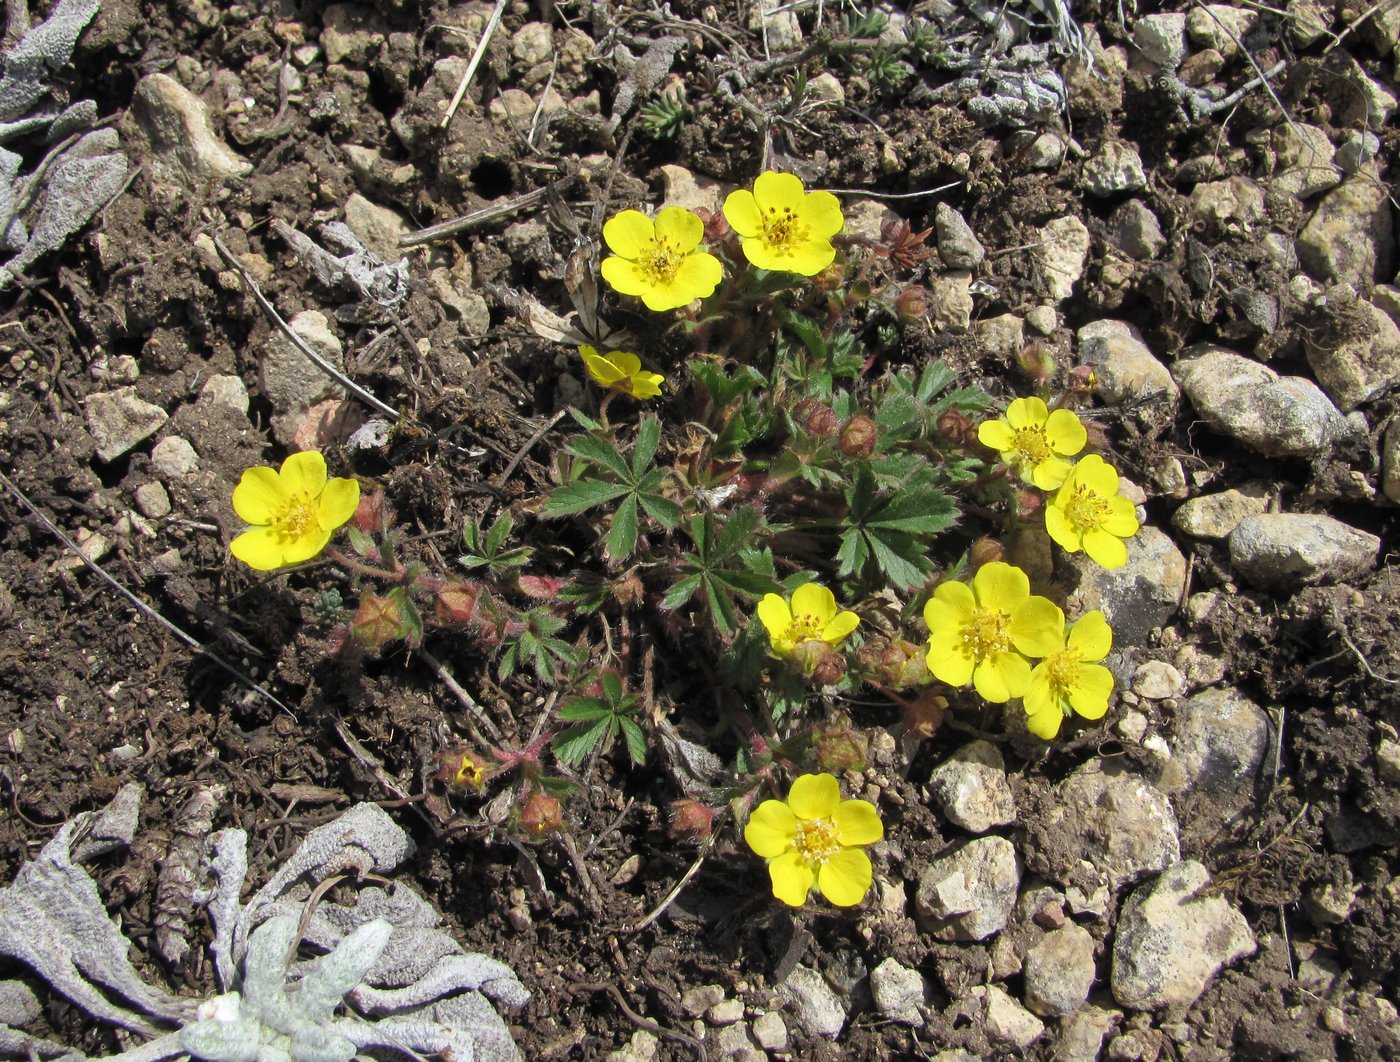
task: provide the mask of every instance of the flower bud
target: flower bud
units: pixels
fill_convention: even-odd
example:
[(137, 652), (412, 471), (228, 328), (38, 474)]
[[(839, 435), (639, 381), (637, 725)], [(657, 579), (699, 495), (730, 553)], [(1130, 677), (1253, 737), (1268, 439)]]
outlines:
[(993, 539), (983, 537), (974, 541), (969, 548), (969, 564), (975, 570), (982, 567), (986, 564), (1002, 560), (1006, 551), (1001, 543)]
[(813, 737), (813, 752), (816, 764), (825, 772), (863, 771), (867, 763), (868, 741), (863, 734), (844, 721), (821, 728)]
[(640, 605), (645, 597), (645, 586), (634, 570), (628, 570), (612, 582), (610, 589), (615, 601), (624, 608), (631, 608)]
[(385, 493), (382, 489), (377, 489), (370, 493), (361, 495), (357, 509), (352, 519), (354, 526), (367, 534), (380, 534), (392, 525), (394, 516), (392, 508), (388, 505)]
[(526, 834), (538, 838), (542, 838), (550, 834), (559, 832), (563, 828), (562, 805), (556, 797), (538, 788), (532, 788), (519, 810), (519, 824)]
[(700, 217), (704, 225), (704, 239), (711, 243), (717, 243), (723, 240), (730, 234), (731, 229), (721, 209), (712, 211), (705, 208), (697, 208), (694, 212)]
[(910, 286), (901, 291), (894, 301), (894, 308), (901, 321), (908, 323), (912, 323), (922, 320), (928, 312), (929, 306), (929, 294), (925, 288), (914, 286)]
[(894, 689), (907, 689), (927, 684), (932, 677), (927, 667), (926, 647), (898, 638), (888, 643), (879, 659), (878, 670), (886, 685)]
[(378, 649), (392, 641), (404, 638), (407, 633), (399, 603), (390, 597), (366, 594), (362, 597), (351, 627), (354, 637), (367, 648)]
[(939, 433), (946, 439), (956, 445), (964, 445), (971, 434), (975, 439), (975, 430), (970, 419), (956, 409), (948, 409), (937, 418), (936, 426)]
[(805, 424), (807, 431), (816, 438), (828, 439), (834, 436), (837, 430), (837, 418), (834, 410), (827, 406), (821, 405), (815, 405), (807, 414)]
[(926, 689), (917, 696), (904, 704), (903, 720), (907, 735), (923, 738), (930, 738), (940, 727), (949, 702), (946, 698)]
[(702, 843), (709, 839), (713, 831), (714, 820), (717, 813), (716, 809), (692, 799), (682, 799), (670, 803), (670, 832), (673, 839), (694, 843)]
[(1070, 391), (1085, 396), (1091, 395), (1095, 391), (1098, 382), (1094, 367), (1087, 365), (1080, 365), (1072, 368), (1068, 375), (1067, 386)]
[(1033, 340), (1025, 345), (1018, 354), (1016, 360), (1019, 367), (1033, 383), (1039, 387), (1045, 386), (1053, 375), (1056, 367), (1054, 351), (1050, 344), (1040, 340)]
[(831, 293), (840, 289), (845, 280), (845, 271), (843, 266), (837, 262), (833, 264), (811, 278), (811, 282), (816, 290), (823, 293)]
[(793, 650), (790, 659), (799, 671), (816, 685), (824, 686), (838, 683), (845, 674), (845, 660), (829, 643), (819, 639), (811, 639), (797, 644)]
[(1044, 507), (1045, 501), (1044, 495), (1037, 491), (1028, 489), (1019, 491), (1016, 495), (1016, 509), (1018, 517), (1025, 519), (1031, 518)]
[(469, 750), (462, 749), (440, 754), (439, 759), (441, 766), (435, 777), (439, 780), (455, 788), (472, 792), (480, 792), (496, 770), (498, 765), (477, 755)]
[(442, 626), (457, 627), (464, 626), (472, 622), (481, 590), (479, 585), (465, 581), (449, 581), (436, 591), (434, 602), (434, 612), (437, 623)]
[(841, 429), (839, 448), (845, 456), (853, 458), (867, 458), (873, 454), (876, 448), (878, 432), (875, 422), (867, 416), (859, 414), (850, 418)]

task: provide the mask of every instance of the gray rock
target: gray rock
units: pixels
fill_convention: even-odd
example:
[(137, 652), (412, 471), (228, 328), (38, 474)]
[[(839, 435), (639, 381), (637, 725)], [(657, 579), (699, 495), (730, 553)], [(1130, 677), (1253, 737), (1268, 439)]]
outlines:
[(1014, 797), (1007, 781), (1004, 761), (1000, 750), (990, 742), (978, 740), (964, 746), (932, 771), (929, 782), (929, 790), (945, 816), (956, 825), (976, 834), (984, 833), (996, 826), (1005, 825), (1015, 821)]
[(1067, 146), (1064, 138), (1056, 133), (1046, 132), (1037, 136), (1026, 150), (1025, 158), (1026, 164), (1030, 169), (1048, 170), (1057, 168), (1063, 161)]
[(135, 502), (138, 510), (149, 519), (159, 519), (169, 514), (172, 508), (171, 501), (165, 488), (159, 481), (152, 481), (140, 485), (134, 492)]
[(937, 205), (934, 222), (938, 251), (945, 265), (951, 269), (960, 270), (974, 270), (985, 258), (985, 250), (962, 215), (957, 210), (941, 202)]
[(1169, 70), (1177, 70), (1187, 53), (1186, 15), (1182, 13), (1161, 13), (1144, 16), (1136, 20), (1133, 27), (1133, 42), (1149, 62)]
[(916, 914), (923, 929), (941, 940), (983, 940), (1002, 930), (1006, 925), (1015, 902), (1020, 879), (1020, 869), (1015, 847), (1002, 837), (981, 837), (968, 842), (934, 859), (921, 875), (915, 899)]
[(846, 93), (845, 88), (839, 78), (829, 71), (825, 71), (808, 80), (807, 86), (807, 94), (810, 99), (841, 105), (846, 102)]
[(1341, 105), (1334, 114), (1333, 120), (1338, 126), (1383, 129), (1397, 108), (1397, 96), (1378, 81), (1371, 77), (1357, 59), (1345, 50), (1339, 50), (1337, 66), (1342, 67), (1338, 81), (1346, 83), (1348, 90), (1338, 94)]
[(1082, 173), (1085, 190), (1091, 195), (1105, 197), (1138, 190), (1146, 187), (1146, 176), (1140, 156), (1134, 147), (1127, 142), (1114, 140), (1104, 144), (1100, 153), (1085, 162)]
[(1185, 502), (1172, 516), (1172, 525), (1181, 532), (1195, 538), (1208, 539), (1225, 539), (1245, 517), (1267, 512), (1271, 495), (1267, 484), (1253, 482), (1238, 489), (1232, 488), (1216, 494), (1203, 495)]
[(1379, 743), (1376, 753), (1377, 768), (1382, 781), (1392, 784), (1400, 783), (1400, 742), (1383, 738)]
[(1026, 1007), (1042, 1017), (1062, 1017), (1076, 1011), (1085, 1003), (1096, 976), (1093, 938), (1087, 930), (1073, 923), (1069, 923), (1048, 933), (1026, 953), (1023, 970)]
[(971, 289), (971, 273), (963, 271), (932, 274), (929, 279), (929, 320), (936, 329), (966, 331), (970, 326), (973, 304)]
[(1191, 40), (1201, 47), (1214, 49), (1227, 58), (1239, 53), (1242, 41), (1259, 21), (1259, 12), (1250, 8), (1241, 8), (1223, 4), (1207, 4), (1194, 7), (1187, 16), (1186, 29)]
[(177, 436), (167, 436), (156, 443), (151, 452), (152, 467), (168, 482), (178, 481), (198, 470), (199, 466), (199, 456), (191, 444), (184, 438)]
[(1352, 911), (1360, 888), (1352, 879), (1348, 864), (1344, 864), (1341, 873), (1344, 880), (1326, 882), (1309, 888), (1304, 894), (1303, 905), (1304, 911), (1316, 926), (1340, 925), (1347, 921)]
[(1328, 35), (1336, 6), (1326, 0), (1288, 0), (1284, 7), (1287, 16), (1284, 21), (1287, 27), (1289, 37), (1300, 49), (1305, 48)]
[(962, 1005), (976, 1024), (980, 1026), (994, 1045), (1005, 1048), (1022, 1049), (1037, 1041), (1044, 1034), (1044, 1023), (1024, 1008), (1000, 987), (995, 985), (979, 985), (973, 989)]
[(1211, 688), (1193, 696), (1178, 708), (1172, 751), (1173, 756), (1161, 783), (1170, 791), (1206, 795), (1219, 805), (1222, 821), (1252, 802), (1254, 788), (1268, 747), (1270, 727), (1264, 711), (1237, 688)]
[(241, 378), (233, 375), (213, 375), (201, 389), (197, 404), (212, 410), (222, 410), (243, 417), (248, 413), (250, 402), (249, 394)]
[(742, 999), (732, 998), (723, 1000), (715, 1004), (705, 1012), (705, 1020), (711, 1024), (718, 1026), (730, 1025), (742, 1020), (744, 1013), (744, 1003)]
[(975, 333), (988, 354), (1009, 361), (1019, 355), (1025, 346), (1024, 319), (1009, 313), (994, 317), (981, 319), (973, 325)]
[(1108, 238), (1110, 243), (1129, 257), (1140, 261), (1154, 258), (1165, 248), (1167, 241), (1156, 216), (1148, 206), (1140, 200), (1134, 199), (1121, 205), (1114, 213), (1109, 221)]
[(167, 413), (162, 409), (137, 397), (136, 388), (128, 386), (113, 391), (90, 394), (84, 401), (85, 417), (88, 429), (95, 442), (97, 457), (104, 462), (110, 462), (129, 452), (160, 429), (168, 419)]
[(1374, 164), (1348, 178), (1326, 195), (1297, 237), (1296, 248), (1300, 262), (1311, 276), (1325, 283), (1347, 283), (1359, 292), (1366, 292), (1377, 280), (1388, 280), (1393, 269), (1395, 244), (1387, 186)]
[(1081, 554), (1070, 557), (1070, 566), (1079, 576), (1078, 584), (1069, 597), (1069, 612), (1075, 615), (1101, 608), (1114, 630), (1115, 645), (1122, 646), (1146, 644), (1153, 630), (1164, 625), (1177, 611), (1186, 582), (1186, 560), (1169, 536), (1151, 525), (1143, 525), (1135, 537), (1126, 541), (1127, 561), (1121, 568), (1106, 570)]
[(1325, 130), (1317, 126), (1295, 122), (1280, 124), (1270, 131), (1270, 141), (1274, 160), (1271, 187), (1304, 199), (1336, 187), (1342, 180), (1342, 171), (1333, 163), (1334, 149)]
[(1052, 1056), (1056, 1062), (1098, 1062), (1104, 1040), (1114, 1026), (1122, 1017), (1122, 1013), (1090, 1004), (1062, 1021)]
[(769, 1052), (782, 1052), (787, 1050), (789, 1041), (788, 1031), (781, 1014), (775, 1011), (769, 1011), (755, 1018), (751, 1027), (753, 1038), (760, 1047)]
[(1143, 340), (1140, 332), (1128, 322), (1105, 319), (1082, 326), (1077, 333), (1079, 363), (1093, 367), (1097, 380), (1097, 393), (1109, 406), (1151, 400), (1163, 401), (1174, 406), (1180, 397), (1180, 389), (1167, 368), (1152, 353)]
[[(279, 441), (290, 444), (304, 416), (311, 406), (324, 399), (344, 396), (344, 391), (325, 374), (283, 333), (275, 332), (261, 349), (259, 363), (259, 381), (263, 394), (273, 406), (272, 428)], [(327, 319), (320, 311), (308, 310), (296, 314), (289, 322), (290, 330), (326, 361), (338, 368), (343, 368), (343, 348), (339, 339), (329, 328)]]
[(1144, 700), (1164, 700), (1177, 697), (1184, 691), (1186, 683), (1185, 677), (1176, 667), (1163, 661), (1145, 661), (1134, 671), (1131, 684), (1132, 691)]
[(382, 17), (370, 7), (357, 4), (333, 4), (327, 6), (322, 15), (322, 27), (320, 42), (329, 63), (364, 66), (387, 40), (388, 27)]
[(1224, 227), (1235, 226), (1249, 227), (1266, 218), (1265, 194), (1258, 184), (1251, 179), (1240, 176), (1233, 176), (1224, 180), (1201, 183), (1194, 188), (1189, 198), (1188, 208), (1193, 217), (1198, 221)]
[(208, 109), (204, 102), (166, 74), (155, 73), (146, 76), (138, 83), (133, 98), (132, 109), (137, 125), (148, 139), (162, 175), (183, 184), (211, 181), (216, 182), (244, 177), (252, 172), (252, 164), (237, 154), (215, 135), (210, 126)]
[(870, 988), (877, 1010), (887, 1018), (901, 1024), (919, 1026), (924, 1025), (924, 1018), (919, 1009), (925, 1002), (926, 988), (923, 977), (917, 970), (905, 967), (892, 957), (884, 959), (869, 975)]
[(1400, 420), (1392, 422), (1385, 434), (1382, 451), (1382, 488), (1384, 496), (1393, 502), (1400, 504)]
[(1067, 216), (1050, 221), (1042, 227), (1036, 246), (1032, 250), (1032, 255), (1038, 263), (1045, 278), (1046, 290), (1052, 300), (1058, 302), (1070, 297), (1076, 284), (1083, 274), (1090, 245), (1089, 231), (1078, 217)]
[(760, 0), (751, 6), (748, 24), (749, 29), (759, 34), (769, 52), (776, 55), (796, 49), (801, 43), (803, 36), (796, 12), (775, 0)]
[(1344, 333), (1317, 332), (1305, 338), (1305, 352), (1318, 382), (1343, 412), (1348, 412), (1393, 386), (1400, 377), (1400, 327), (1385, 311), (1368, 301), (1358, 300), (1355, 304), (1356, 315), (1351, 319), (1358, 331), (1348, 328)]
[(402, 256), (399, 246), (399, 239), (409, 234), (412, 228), (405, 218), (392, 209), (375, 204), (358, 193), (351, 193), (344, 206), (345, 224), (363, 244), (383, 261), (389, 263), (397, 262)]
[(1025, 847), (1029, 867), (1050, 880), (1065, 884), (1087, 864), (1110, 891), (1171, 865), (1180, 858), (1179, 828), (1169, 799), (1159, 790), (1140, 777), (1121, 771), (1110, 773), (1099, 763), (1088, 764), (1060, 783), (1042, 803), (1034, 820), (1026, 825), (1028, 843)]
[(738, 1022), (721, 1028), (714, 1037), (716, 1050), (720, 1058), (737, 1058), (745, 1055), (754, 1049), (754, 1043), (750, 1037), (747, 1023)]
[(799, 1026), (810, 1035), (833, 1039), (840, 1034), (845, 1025), (847, 1014), (843, 1001), (820, 974), (811, 968), (799, 965), (778, 987), (778, 995), (788, 1003)]
[(1334, 161), (1343, 173), (1350, 175), (1356, 173), (1377, 156), (1380, 148), (1380, 141), (1376, 134), (1368, 130), (1350, 130), (1343, 133), (1334, 155)]
[(1192, 860), (1174, 864), (1154, 881), (1139, 888), (1126, 901), (1120, 913), (1113, 953), (1111, 980), (1113, 995), (1122, 1006), (1152, 1011), (1166, 1006), (1186, 1008), (1197, 1000), (1220, 968), (1255, 951), (1257, 944), (1244, 917), (1220, 895), (1198, 895), (1211, 881), (1207, 868)]
[(554, 45), (550, 26), (541, 22), (527, 22), (511, 37), (511, 55), (519, 62), (528, 67), (547, 61), (553, 53)]
[(1279, 377), (1274, 370), (1226, 349), (1199, 343), (1174, 364), (1171, 372), (1199, 414), (1210, 426), (1267, 456), (1317, 456), (1327, 451), (1335, 441), (1351, 431), (1342, 414), (1315, 384), (1300, 377)]
[(1375, 568), (1381, 544), (1379, 538), (1322, 514), (1268, 513), (1244, 518), (1230, 535), (1229, 547), (1232, 566), (1247, 582), (1263, 588), (1286, 588), (1304, 584), (1337, 582), (1352, 578)]
[(684, 1013), (689, 1017), (697, 1017), (725, 999), (725, 988), (721, 985), (713, 984), (692, 987), (681, 995), (681, 1006)]

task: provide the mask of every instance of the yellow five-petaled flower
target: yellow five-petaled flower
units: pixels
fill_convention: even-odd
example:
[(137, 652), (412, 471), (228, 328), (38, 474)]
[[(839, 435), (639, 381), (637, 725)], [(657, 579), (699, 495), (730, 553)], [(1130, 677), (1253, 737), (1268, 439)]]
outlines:
[(930, 634), (927, 664), (934, 677), (953, 686), (965, 686), (970, 680), (979, 695), (989, 702), (1002, 703), (1025, 694), (1030, 684), (1031, 668), (1027, 657), (1042, 657), (1064, 644), (1056, 639), (1063, 626), (1063, 615), (1054, 603), (1043, 597), (1030, 595), (1028, 576), (1019, 568), (1000, 561), (982, 565), (969, 585), (954, 580), (939, 585), (923, 610)]
[(855, 612), (838, 610), (833, 591), (815, 583), (807, 583), (793, 591), (790, 605), (783, 597), (772, 593), (766, 594), (757, 605), (757, 615), (768, 632), (774, 652), (781, 656), (790, 656), (802, 642), (821, 641), (833, 646), (838, 645), (855, 630), (860, 621)]
[(830, 239), (842, 231), (844, 220), (839, 201), (830, 191), (806, 192), (800, 179), (793, 174), (766, 171), (756, 179), (753, 190), (737, 190), (728, 196), (723, 205), (723, 213), (730, 226), (740, 237), (743, 252), (750, 263), (760, 268), (812, 276), (830, 266), (836, 255)]
[(1063, 721), (1072, 711), (1087, 719), (1098, 720), (1105, 714), (1114, 685), (1113, 676), (1109, 669), (1096, 662), (1106, 658), (1112, 646), (1112, 630), (1102, 611), (1094, 610), (1085, 614), (1065, 633), (1062, 613), (1057, 638), (1060, 647), (1049, 653), (1033, 669), (1023, 703), (1028, 716), (1027, 725), (1031, 732), (1048, 741), (1058, 734)]
[(767, 799), (752, 812), (744, 831), (745, 840), (757, 855), (767, 860), (774, 896), (792, 907), (802, 907), (814, 885), (835, 906), (848, 907), (859, 903), (866, 896), (873, 879), (872, 863), (862, 847), (882, 840), (885, 831), (876, 808), (868, 801), (856, 799), (842, 800), (837, 780), (832, 774), (803, 775), (794, 781), (786, 802)]
[(341, 478), (327, 479), (326, 463), (320, 451), (305, 451), (289, 455), (278, 471), (270, 467), (247, 468), (233, 492), (232, 501), (237, 515), (253, 527), (234, 538), (229, 549), (237, 559), (258, 570), (270, 570), (304, 562), (319, 555), (334, 531), (353, 516), (359, 504), (359, 484), (352, 479)]
[(978, 429), (978, 438), (985, 445), (999, 452), (1002, 460), (1013, 468), (1022, 480), (1044, 490), (1059, 488), (1069, 474), (1073, 465), (1064, 458), (1078, 454), (1086, 445), (1087, 433), (1079, 417), (1069, 409), (1058, 409), (1052, 412), (1039, 397), (1018, 398), (1011, 402), (1004, 418), (983, 422)]
[(664, 311), (677, 308), (713, 293), (722, 276), (722, 266), (715, 256), (697, 249), (704, 235), (704, 224), (697, 214), (679, 207), (664, 207), (653, 220), (637, 210), (624, 210), (607, 221), (602, 229), (603, 239), (614, 255), (603, 260), (599, 270), (604, 278), (618, 293), (640, 297), (649, 310)]
[(1106, 569), (1115, 569), (1126, 563), (1127, 551), (1123, 540), (1135, 536), (1140, 526), (1133, 503), (1119, 494), (1119, 474), (1098, 455), (1091, 454), (1078, 462), (1045, 508), (1046, 531), (1054, 541), (1069, 553), (1086, 552), (1090, 558)]
[(635, 399), (653, 398), (661, 394), (660, 386), (665, 378), (660, 374), (642, 370), (640, 359), (634, 354), (615, 350), (603, 356), (592, 346), (582, 345), (580, 352), (590, 377), (601, 386), (609, 390), (631, 395)]

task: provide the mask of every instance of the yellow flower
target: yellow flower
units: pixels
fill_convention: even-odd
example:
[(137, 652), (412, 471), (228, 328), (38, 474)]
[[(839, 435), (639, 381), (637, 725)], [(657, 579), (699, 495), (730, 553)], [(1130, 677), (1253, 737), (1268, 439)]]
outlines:
[(624, 210), (603, 225), (603, 238), (614, 256), (604, 259), (599, 269), (603, 277), (620, 294), (639, 296), (650, 310), (663, 311), (677, 308), (713, 293), (722, 276), (722, 266), (714, 255), (696, 250), (704, 234), (704, 224), (697, 214), (679, 207), (666, 207), (661, 210), (654, 221), (638, 210)]
[(1081, 617), (1070, 629), (1066, 639), (1062, 619), (1059, 635), (1061, 647), (1048, 654), (1033, 670), (1024, 701), (1029, 731), (1047, 740), (1053, 739), (1058, 733), (1064, 718), (1075, 712), (1088, 720), (1101, 719), (1107, 710), (1109, 697), (1114, 687), (1113, 675), (1107, 668), (1095, 662), (1105, 658), (1112, 647), (1112, 630), (1101, 611), (1093, 610)]
[(1042, 657), (1062, 646), (1063, 614), (1049, 599), (1029, 594), (1029, 578), (1021, 569), (1000, 561), (982, 565), (970, 585), (960, 582), (941, 583), (923, 609), (930, 634), (927, 663), (934, 677), (953, 686), (965, 686), (970, 680), (979, 695), (989, 702), (1002, 703), (1025, 694), (1030, 682), (1031, 670), (1027, 657)]
[(859, 624), (859, 617), (852, 611), (839, 611), (832, 591), (818, 584), (809, 583), (795, 589), (790, 604), (781, 596), (771, 593), (765, 595), (757, 606), (757, 615), (768, 632), (774, 651), (781, 656), (791, 655), (799, 644), (817, 639), (833, 646), (839, 645)]
[(791, 174), (768, 171), (756, 178), (753, 191), (737, 190), (726, 198), (722, 211), (730, 226), (741, 238), (743, 252), (750, 263), (759, 268), (814, 276), (830, 266), (835, 257), (835, 249), (830, 240), (843, 229), (844, 220), (839, 202), (833, 194), (823, 191), (806, 193), (799, 178)]
[(1010, 403), (1004, 418), (982, 423), (978, 429), (978, 438), (985, 445), (1000, 452), (1002, 461), (1012, 466), (1022, 480), (1044, 490), (1059, 488), (1069, 474), (1073, 465), (1064, 459), (1079, 453), (1087, 442), (1087, 433), (1079, 417), (1072, 410), (1060, 409), (1051, 412), (1040, 398), (1019, 398)]
[(745, 841), (758, 856), (767, 859), (774, 896), (793, 907), (803, 906), (813, 885), (835, 906), (848, 907), (859, 903), (869, 890), (873, 876), (871, 862), (862, 847), (883, 839), (883, 825), (873, 804), (859, 799), (842, 800), (836, 777), (825, 773), (804, 775), (794, 781), (787, 801), (766, 800), (753, 811), (744, 830)]
[(601, 386), (610, 390), (631, 395), (635, 400), (660, 396), (660, 385), (665, 381), (662, 375), (641, 370), (640, 358), (633, 354), (617, 351), (602, 355), (592, 346), (582, 345), (580, 351), (590, 377)]
[(1091, 454), (1078, 462), (1045, 509), (1046, 530), (1053, 540), (1069, 553), (1086, 552), (1090, 558), (1108, 570), (1126, 564), (1127, 552), (1123, 540), (1136, 534), (1140, 526), (1134, 506), (1130, 500), (1118, 494), (1119, 477), (1116, 471), (1099, 456)]
[(359, 504), (359, 484), (351, 479), (335, 478), (328, 481), (325, 460), (319, 451), (304, 451), (290, 455), (278, 471), (266, 466), (246, 469), (231, 498), (238, 517), (255, 526), (236, 537), (229, 548), (235, 557), (257, 570), (270, 570), (304, 562), (318, 555), (330, 539), (332, 532), (352, 518)]

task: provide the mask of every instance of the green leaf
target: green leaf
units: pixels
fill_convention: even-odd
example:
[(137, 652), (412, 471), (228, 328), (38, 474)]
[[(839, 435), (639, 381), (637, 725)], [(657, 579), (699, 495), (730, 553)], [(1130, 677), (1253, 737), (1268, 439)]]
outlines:
[(620, 718), (618, 721), (627, 746), (630, 758), (634, 764), (640, 766), (646, 761), (646, 742), (644, 733), (636, 722), (629, 718)]
[(764, 386), (768, 383), (761, 372), (749, 365), (736, 366), (732, 375), (727, 374), (720, 366), (696, 359), (687, 363), (688, 369), (694, 379), (708, 392), (712, 406), (717, 410), (723, 410), (732, 402), (748, 392)]
[(759, 573), (726, 569), (715, 569), (709, 573), (713, 579), (731, 589), (745, 596), (756, 599), (770, 592), (777, 592), (777, 582), (769, 576)]
[(716, 573), (711, 573), (703, 580), (706, 592), (706, 597), (713, 621), (723, 637), (732, 637), (737, 629), (737, 619), (732, 601), (726, 594), (719, 592), (716, 583)]
[(591, 480), (583, 480), (554, 489), (546, 500), (543, 512), (547, 516), (559, 516), (576, 514), (600, 506), (629, 493), (629, 486)]
[(609, 469), (622, 481), (631, 484), (635, 479), (621, 455), (611, 443), (595, 435), (584, 435), (576, 437), (569, 442), (566, 448), (569, 452), (594, 464), (601, 465)]
[(485, 555), (493, 556), (499, 553), (508, 537), (513, 529), (513, 520), (508, 510), (503, 510), (491, 527), (486, 536), (484, 550)]
[(838, 575), (844, 578), (854, 575), (862, 570), (870, 556), (865, 534), (858, 528), (849, 528), (842, 533), (837, 554), (839, 564)]
[(621, 682), (619, 677), (614, 671), (604, 671), (601, 677), (601, 682), (606, 700), (611, 710), (616, 710), (623, 697)]
[(636, 545), (639, 531), (638, 502), (636, 494), (628, 494), (616, 511), (606, 539), (605, 550), (608, 558), (615, 562), (621, 561), (631, 555)]
[(894, 495), (868, 515), (861, 523), (868, 528), (882, 528), (916, 534), (935, 534), (949, 528), (956, 522), (957, 510), (952, 498), (939, 491), (928, 489)]
[(611, 716), (613, 712), (611, 707), (600, 698), (580, 698), (570, 702), (558, 709), (557, 714), (559, 719), (572, 722), (590, 721)]
[(639, 480), (652, 462), (659, 445), (661, 430), (659, 418), (651, 415), (642, 419), (632, 453), (631, 469), (633, 481)]
[(609, 728), (612, 716), (593, 722), (567, 728), (556, 735), (550, 743), (555, 755), (563, 763), (572, 766), (582, 762), (595, 748)]
[[(731, 512), (725, 520), (711, 555), (716, 559), (728, 557), (736, 551), (758, 524), (761, 515), (753, 507), (745, 507)], [(707, 520), (713, 519), (707, 515)]]
[(901, 590), (907, 590), (921, 584), (933, 566), (920, 546), (912, 537), (899, 532), (877, 530), (865, 533), (873, 559), (886, 578)]
[(701, 574), (691, 574), (672, 585), (662, 600), (662, 607), (669, 610), (677, 609), (689, 601), (701, 584), (702, 578)]
[(601, 431), (602, 427), (601, 423), (583, 413), (574, 407), (570, 407), (568, 411), (569, 415), (576, 423), (587, 431)]
[(639, 493), (637, 497), (642, 507), (650, 516), (669, 530), (675, 528), (683, 517), (683, 511), (680, 505), (669, 499), (653, 493)]

